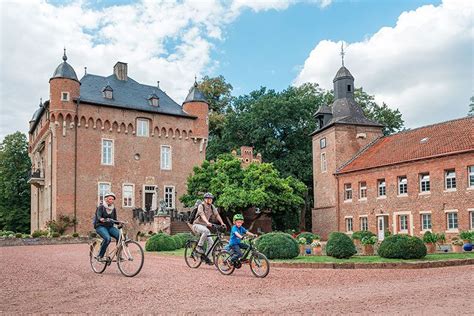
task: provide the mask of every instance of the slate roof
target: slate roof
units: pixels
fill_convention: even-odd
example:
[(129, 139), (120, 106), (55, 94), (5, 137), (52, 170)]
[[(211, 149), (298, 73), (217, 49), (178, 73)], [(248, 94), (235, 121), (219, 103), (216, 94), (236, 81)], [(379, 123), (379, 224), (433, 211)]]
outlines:
[(41, 102), (39, 108), (35, 111), (30, 122), (34, 121), (34, 123), (31, 127), (29, 131), (31, 133), (32, 133), (39, 122), (41, 117), (43, 114), (45, 110), (45, 108), (49, 106), (49, 100), (47, 101), (45, 101), (43, 105)]
[(334, 80), (333, 78), (333, 82), (334, 82), (339, 79), (346, 78), (354, 79), (354, 78), (348, 69), (344, 66), (342, 66), (338, 71), (336, 74)]
[(66, 78), (78, 81), (78, 79), (76, 74), (72, 66), (67, 63), (66, 49), (64, 49), (64, 54), (62, 58), (63, 59), (63, 63), (59, 64), (55, 70), (50, 80), (54, 78)]
[[(181, 106), (173, 100), (164, 92), (156, 86), (150, 86), (138, 83), (130, 77), (125, 81), (117, 79), (115, 75), (111, 75), (106, 77), (91, 74), (87, 74), (81, 78), (80, 97), (81, 103), (88, 103), (127, 109), (157, 113), (192, 118), (196, 117), (185, 113)], [(110, 86), (113, 90), (113, 99), (108, 99), (103, 96), (102, 91), (105, 86)], [(154, 93), (159, 99), (159, 107), (150, 105), (148, 99)]]
[(398, 133), (390, 136), (382, 137), (375, 141), (372, 145), (365, 148), (346, 164), (336, 172), (338, 173), (344, 173), (403, 163), (418, 160), (443, 156), (456, 153), (469, 152), (474, 152), (474, 117), (471, 116), (427, 126)]
[(198, 85), (196, 81), (194, 84), (189, 91), (189, 92), (184, 102), (183, 103), (195, 101), (206, 102), (207, 104), (207, 102), (203, 93), (198, 89)]

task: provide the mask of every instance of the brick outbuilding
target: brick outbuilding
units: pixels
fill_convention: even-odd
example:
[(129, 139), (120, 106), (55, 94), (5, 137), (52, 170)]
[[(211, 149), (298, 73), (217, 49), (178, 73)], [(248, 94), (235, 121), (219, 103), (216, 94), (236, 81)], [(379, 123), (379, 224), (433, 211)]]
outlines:
[(331, 231), (341, 231), (350, 234), (354, 231), (369, 230), (377, 234), (381, 241), (386, 233), (402, 233), (419, 236), (428, 231), (445, 234), (449, 238), (464, 230), (474, 230), (474, 117), (467, 117), (401, 132), (390, 136), (383, 136), (381, 125), (366, 118), (353, 96), (354, 78), (343, 65), (334, 78), (335, 102), (329, 106), (322, 106), (315, 115), (319, 127), (312, 133), (314, 188), (313, 230), (326, 238)]

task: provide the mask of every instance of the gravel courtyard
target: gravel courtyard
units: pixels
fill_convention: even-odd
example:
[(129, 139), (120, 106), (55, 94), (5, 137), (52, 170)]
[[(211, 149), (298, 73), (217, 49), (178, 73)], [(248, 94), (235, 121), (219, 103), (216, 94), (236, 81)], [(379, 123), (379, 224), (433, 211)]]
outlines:
[(102, 275), (94, 274), (89, 265), (88, 248), (86, 244), (71, 245), (4, 247), (0, 249), (0, 314), (37, 313), (131, 313), (162, 314), (177, 313), (218, 314), (261, 313), (272, 314), (304, 313), (331, 314), (362, 313), (393, 314), (470, 314), (472, 310), (472, 296), (474, 285), (474, 266), (453, 267), (421, 270), (325, 270), (272, 268), (266, 279), (257, 279), (252, 275), (248, 266), (244, 266), (231, 276), (223, 276), (213, 267), (203, 265), (198, 269), (189, 269), (182, 258), (146, 253), (144, 266), (140, 274), (133, 278), (127, 278), (121, 275), (114, 262)]

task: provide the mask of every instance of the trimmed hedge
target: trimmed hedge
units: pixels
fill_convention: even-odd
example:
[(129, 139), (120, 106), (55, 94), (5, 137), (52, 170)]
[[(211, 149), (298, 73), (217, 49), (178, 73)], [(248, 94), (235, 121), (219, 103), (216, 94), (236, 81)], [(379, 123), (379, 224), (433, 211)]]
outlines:
[(427, 248), (421, 239), (417, 237), (404, 235), (393, 235), (384, 239), (380, 246), (378, 250), (378, 255), (385, 258), (410, 259), (420, 259), (426, 256), (427, 252)]
[(326, 251), (327, 255), (333, 257), (338, 258), (342, 258), (346, 259), (352, 256), (357, 253), (355, 246), (351, 238), (345, 234), (340, 232), (334, 232), (329, 235), (329, 238), (326, 247)]
[(265, 255), (269, 259), (291, 259), (297, 257), (299, 253), (299, 249), (298, 242), (290, 235), (286, 233), (280, 232), (273, 232), (260, 236), (256, 241), (256, 245), (257, 249)]
[(310, 232), (301, 232), (296, 238), (296, 240), (299, 240), (301, 238), (305, 238), (307, 244), (311, 244), (314, 239), (316, 239), (320, 240), (320, 236), (312, 233)]
[(146, 251), (167, 251), (174, 250), (178, 248), (178, 246), (174, 238), (167, 234), (163, 233), (158, 233), (147, 240), (145, 247)]
[(185, 245), (188, 240), (192, 238), (192, 234), (190, 233), (179, 233), (172, 236), (172, 237), (175, 241), (177, 245), (178, 248), (184, 248)]

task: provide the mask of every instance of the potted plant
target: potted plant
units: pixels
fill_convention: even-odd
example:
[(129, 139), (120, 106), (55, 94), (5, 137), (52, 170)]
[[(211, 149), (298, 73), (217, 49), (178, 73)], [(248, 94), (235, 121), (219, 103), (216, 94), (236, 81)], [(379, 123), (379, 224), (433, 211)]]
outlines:
[(351, 237), (352, 237), (354, 244), (356, 247), (356, 248), (360, 247), (361, 243), (361, 239), (363, 238), (362, 233), (364, 232), (360, 231), (357, 231), (353, 233)]
[(300, 249), (300, 255), (305, 255), (306, 244), (307, 242), (306, 238), (302, 237), (301, 236), (298, 240), (299, 245)]
[(322, 254), (322, 248), (321, 243), (317, 240), (315, 238), (311, 244), (313, 254), (318, 256)]
[(456, 236), (454, 237), (453, 237), (451, 241), (452, 247), (452, 251), (456, 253), (458, 253), (462, 252), (463, 241), (458, 237)]
[(363, 251), (364, 255), (373, 255), (374, 253), (374, 245), (377, 241), (377, 237), (375, 236), (367, 236), (362, 238), (361, 243), (363, 246)]
[(460, 234), (460, 238), (463, 240), (464, 244), (467, 244), (471, 242), (471, 239), (473, 239), (473, 233), (469, 231), (461, 231)]
[(423, 236), (423, 241), (425, 244), (427, 249), (427, 253), (435, 253), (436, 249), (436, 243), (438, 240), (438, 235), (433, 233), (429, 231), (426, 231)]

